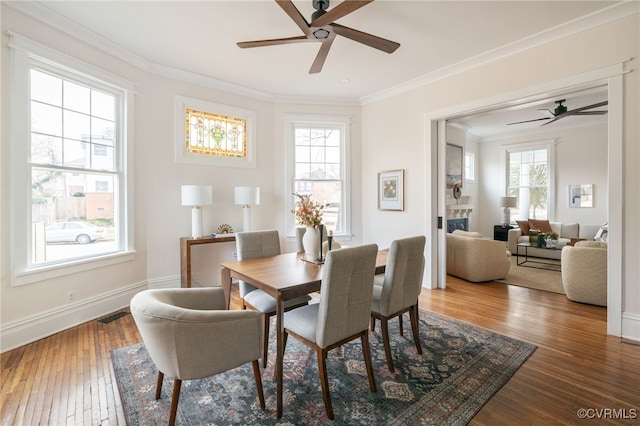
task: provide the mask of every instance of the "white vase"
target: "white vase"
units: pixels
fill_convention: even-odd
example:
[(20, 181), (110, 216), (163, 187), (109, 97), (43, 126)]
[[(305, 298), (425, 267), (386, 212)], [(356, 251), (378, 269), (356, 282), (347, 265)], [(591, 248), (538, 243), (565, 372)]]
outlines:
[(320, 244), (319, 229), (309, 226), (307, 226), (302, 238), (302, 242), (304, 249), (306, 259), (309, 260), (314, 261), (320, 257)]

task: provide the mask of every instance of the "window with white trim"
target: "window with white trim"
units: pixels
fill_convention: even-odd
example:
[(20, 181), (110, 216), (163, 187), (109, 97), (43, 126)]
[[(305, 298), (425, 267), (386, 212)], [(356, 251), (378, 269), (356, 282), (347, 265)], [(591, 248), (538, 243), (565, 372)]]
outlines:
[(549, 219), (552, 177), (551, 172), (551, 150), (547, 147), (531, 147), (522, 149), (508, 149), (507, 154), (507, 196), (518, 197), (518, 207), (511, 210), (513, 215), (521, 219)]
[[(348, 201), (350, 188), (348, 164), (350, 118), (341, 116), (319, 116), (287, 115), (285, 119), (287, 151), (287, 180), (288, 192), (292, 194), (287, 200), (288, 204), (288, 212), (294, 207), (296, 198), (293, 194), (311, 194), (313, 200), (327, 205), (323, 212), (323, 224), (337, 236), (346, 236), (351, 234), (349, 218), (350, 206)], [(294, 235), (295, 219), (293, 214), (287, 214), (287, 222), (288, 235)]]
[(466, 181), (471, 182), (475, 182), (475, 154), (472, 152), (466, 151), (464, 155), (464, 177)]
[[(14, 284), (28, 283), (68, 273), (64, 268), (73, 265), (75, 271), (104, 265), (105, 258), (124, 254), (132, 249), (132, 239), (127, 232), (131, 225), (126, 201), (127, 177), (127, 110), (131, 108), (130, 88), (122, 86), (131, 84), (53, 51), (39, 49), (39, 45), (12, 34), (13, 66), (11, 101), (12, 130), (11, 135), (11, 175), (13, 179), (12, 228), (12, 244), (14, 260)], [(103, 260), (100, 264), (90, 264), (99, 259)]]

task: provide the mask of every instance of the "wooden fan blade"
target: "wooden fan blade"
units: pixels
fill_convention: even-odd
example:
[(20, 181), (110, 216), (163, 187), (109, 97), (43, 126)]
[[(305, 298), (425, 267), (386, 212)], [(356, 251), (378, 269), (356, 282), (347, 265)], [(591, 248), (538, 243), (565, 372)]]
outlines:
[(541, 127), (552, 123), (564, 117), (564, 115), (559, 115), (555, 118), (541, 125)]
[(587, 111), (579, 112), (569, 111), (566, 115), (586, 116), (589, 115), (604, 115), (608, 113), (608, 111)]
[(393, 53), (401, 44), (370, 34), (366, 33), (347, 27), (334, 23), (331, 26), (336, 34), (340, 35), (371, 47), (388, 53)]
[(552, 118), (550, 117), (545, 117), (543, 118), (536, 119), (521, 121), (517, 122), (507, 123), (507, 125), (510, 125), (519, 124), (532, 122), (545, 120), (549, 120)]
[(305, 35), (309, 35), (311, 33), (309, 24), (304, 17), (294, 5), (291, 0), (276, 0), (277, 4), (283, 9), (302, 31)]
[(317, 55), (309, 71), (309, 74), (319, 73), (322, 69), (327, 56), (334, 39), (335, 39), (335, 35), (332, 37), (330, 37), (321, 43), (321, 45)]
[(346, 0), (327, 11), (322, 15), (311, 22), (310, 27), (321, 27), (332, 23), (337, 20), (358, 9), (374, 1), (372, 0), (366, 0), (362, 1), (356, 0), (352, 1), (350, 0)]
[(578, 108), (568, 111), (568, 113), (574, 113), (584, 111), (590, 109), (597, 108), (603, 106), (608, 105), (608, 101), (604, 101), (598, 103)]
[(237, 44), (238, 47), (243, 48), (247, 48), (277, 45), (295, 43), (316, 41), (307, 38), (306, 36), (297, 36), (293, 37), (274, 39), (270, 39), (253, 41), (239, 42)]

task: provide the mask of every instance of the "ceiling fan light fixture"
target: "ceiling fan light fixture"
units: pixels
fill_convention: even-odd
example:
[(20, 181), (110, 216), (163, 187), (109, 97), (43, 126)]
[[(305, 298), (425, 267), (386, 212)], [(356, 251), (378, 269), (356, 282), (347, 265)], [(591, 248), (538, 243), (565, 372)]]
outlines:
[(313, 32), (314, 35), (316, 39), (327, 39), (330, 33), (328, 30), (322, 28)]

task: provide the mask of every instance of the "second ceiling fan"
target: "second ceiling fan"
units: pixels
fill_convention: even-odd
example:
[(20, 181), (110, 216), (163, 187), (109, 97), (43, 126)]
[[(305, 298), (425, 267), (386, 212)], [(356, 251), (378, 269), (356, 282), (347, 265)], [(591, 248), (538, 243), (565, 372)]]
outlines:
[(302, 31), (304, 35), (292, 37), (242, 42), (236, 44), (241, 48), (249, 48), (293, 43), (310, 42), (321, 42), (320, 49), (309, 71), (310, 75), (321, 71), (333, 41), (337, 34), (387, 53), (393, 53), (401, 44), (370, 34), (340, 25), (335, 21), (372, 2), (374, 0), (346, 0), (329, 10), (329, 0), (312, 0), (313, 6), (317, 11), (313, 13), (311, 23), (308, 22), (295, 6), (291, 0), (276, 0), (276, 2), (296, 24)]
[(519, 124), (539, 121), (550, 120), (540, 126), (542, 126), (550, 124), (565, 117), (585, 115), (602, 115), (607, 114), (607, 111), (587, 111), (589, 110), (603, 106), (608, 105), (608, 101), (601, 102), (570, 110), (569, 111), (563, 103), (567, 101), (565, 99), (556, 101), (557, 107), (552, 111), (548, 109), (538, 109), (549, 116), (545, 117), (534, 119), (509, 123), (507, 125)]

